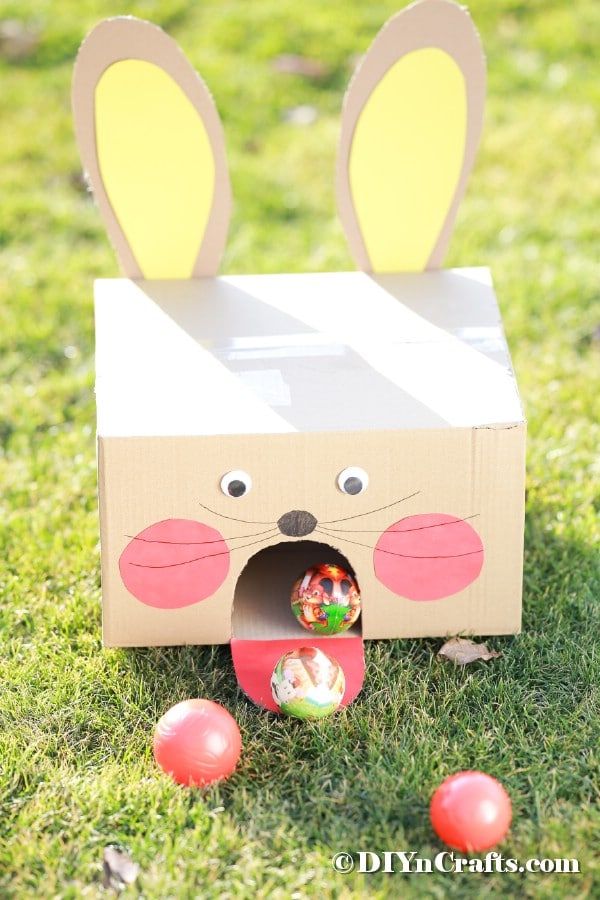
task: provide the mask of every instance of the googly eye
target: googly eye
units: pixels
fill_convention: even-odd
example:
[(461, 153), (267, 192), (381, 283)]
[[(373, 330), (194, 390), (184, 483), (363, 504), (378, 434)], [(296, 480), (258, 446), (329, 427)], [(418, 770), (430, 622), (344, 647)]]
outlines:
[(369, 477), (366, 471), (360, 467), (352, 466), (344, 469), (337, 477), (337, 483), (340, 490), (345, 493), (351, 495), (356, 495), (365, 491), (368, 486), (369, 481)]
[(220, 485), (221, 489), (225, 495), (236, 499), (241, 497), (248, 493), (252, 487), (252, 480), (250, 475), (242, 470), (232, 470), (221, 477)]

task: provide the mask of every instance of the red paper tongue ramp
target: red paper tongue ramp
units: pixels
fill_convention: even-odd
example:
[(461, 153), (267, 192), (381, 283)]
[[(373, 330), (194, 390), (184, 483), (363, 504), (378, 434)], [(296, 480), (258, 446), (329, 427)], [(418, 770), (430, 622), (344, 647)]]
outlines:
[(271, 711), (278, 712), (279, 710), (272, 697), (270, 682), (276, 664), (284, 653), (305, 646), (314, 646), (336, 659), (343, 669), (346, 685), (342, 705), (347, 705), (355, 699), (362, 687), (365, 669), (362, 637), (317, 637), (307, 634), (306, 637), (264, 640), (232, 638), (231, 643), (232, 656), (237, 680), (243, 690), (254, 703)]

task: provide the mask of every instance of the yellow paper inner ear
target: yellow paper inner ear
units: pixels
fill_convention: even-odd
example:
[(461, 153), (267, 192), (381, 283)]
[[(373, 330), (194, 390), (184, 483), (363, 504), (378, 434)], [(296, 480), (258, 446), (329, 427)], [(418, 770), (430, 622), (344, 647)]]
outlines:
[(179, 86), (158, 66), (142, 60), (131, 59), (117, 62), (108, 67), (97, 83), (95, 94), (95, 121), (98, 162), (107, 195), (127, 241), (145, 278), (190, 278), (208, 219), (214, 194), (215, 168), (210, 142), (199, 114)]
[(438, 237), (455, 191), (462, 166), (466, 140), (467, 106), (464, 78), (456, 62), (445, 52), (437, 48), (426, 48), (408, 53), (392, 66), (373, 90), (359, 117), (351, 145), (349, 168), (350, 185), (357, 218), (373, 270), (377, 272), (420, 271), (424, 269)]

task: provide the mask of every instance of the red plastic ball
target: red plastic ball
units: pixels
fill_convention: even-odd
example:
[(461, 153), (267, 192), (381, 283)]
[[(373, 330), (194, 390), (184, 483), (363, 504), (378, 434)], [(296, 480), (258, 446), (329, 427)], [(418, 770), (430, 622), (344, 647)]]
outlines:
[(490, 849), (504, 838), (510, 826), (512, 815), (512, 808), (510, 798), (503, 786), (494, 778), (482, 772), (476, 771), (464, 771), (451, 776), (444, 780), (432, 797), (430, 808), (430, 816), (433, 827), (439, 838), (451, 847), (466, 852), (478, 852)]
[(204, 699), (190, 699), (176, 704), (161, 717), (155, 729), (153, 749), (155, 759), (159, 766), (178, 783), (188, 786), (205, 786), (231, 775), (235, 769), (241, 753), (241, 735), (237, 724), (229, 712), (217, 703)]

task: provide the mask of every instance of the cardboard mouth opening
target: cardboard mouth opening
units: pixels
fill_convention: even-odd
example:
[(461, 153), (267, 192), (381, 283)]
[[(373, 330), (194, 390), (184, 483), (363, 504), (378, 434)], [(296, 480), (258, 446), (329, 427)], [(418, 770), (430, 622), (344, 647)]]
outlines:
[[(328, 544), (309, 540), (295, 540), (282, 542), (262, 549), (252, 556), (239, 576), (234, 593), (232, 620), (232, 637), (244, 640), (268, 640), (304, 638), (310, 643), (320, 640), (319, 636), (311, 634), (297, 621), (291, 609), (291, 592), (294, 582), (310, 566), (321, 563), (330, 563), (339, 565), (356, 577), (353, 567), (344, 555)], [(349, 630), (336, 636), (336, 640), (361, 636), (361, 618)]]
[(231, 649), (236, 676), (241, 688), (255, 704), (277, 713), (278, 708), (272, 696), (270, 681), (274, 667), (284, 653), (305, 646), (318, 646), (340, 664), (344, 672), (346, 684), (342, 705), (350, 703), (360, 691), (364, 677), (364, 657), (361, 624), (361, 617), (348, 631), (332, 636), (316, 635), (303, 628), (291, 610), (291, 592), (294, 583), (310, 566), (321, 563), (339, 564), (356, 577), (355, 571), (344, 555), (328, 544), (309, 540), (281, 541), (259, 551), (247, 562), (239, 577), (234, 592)]

